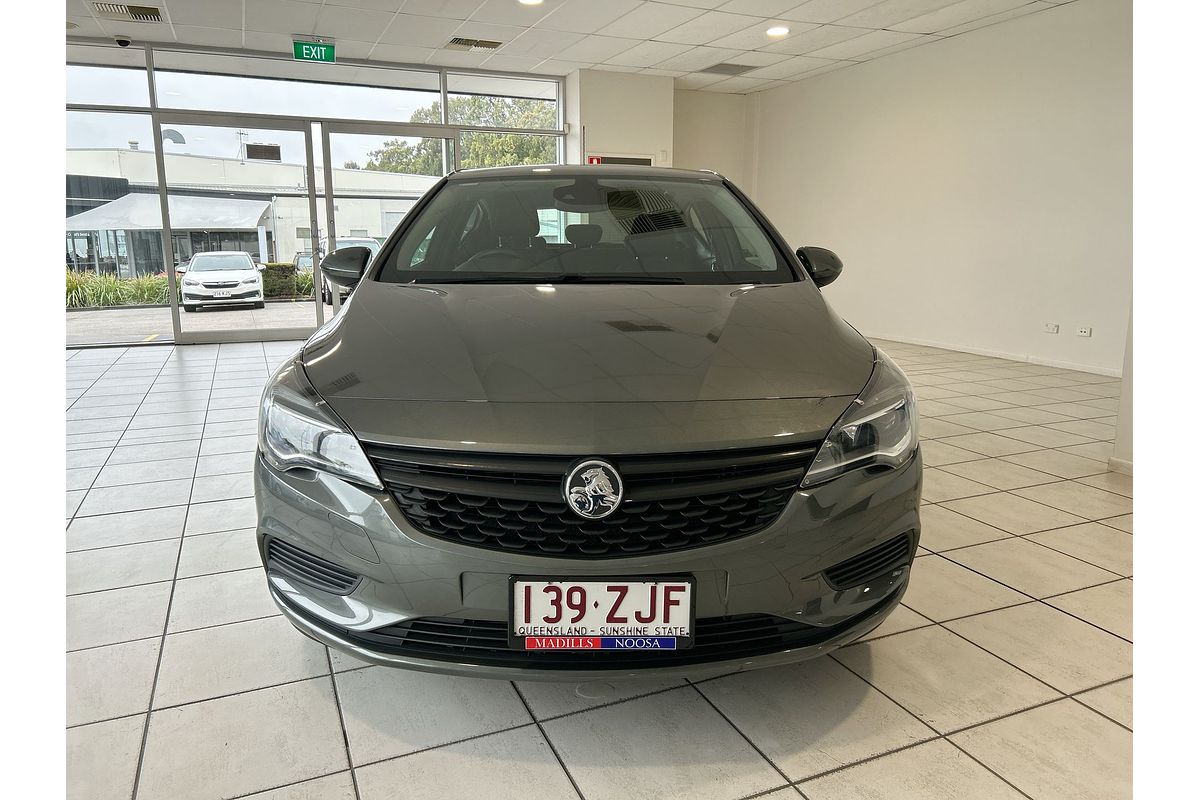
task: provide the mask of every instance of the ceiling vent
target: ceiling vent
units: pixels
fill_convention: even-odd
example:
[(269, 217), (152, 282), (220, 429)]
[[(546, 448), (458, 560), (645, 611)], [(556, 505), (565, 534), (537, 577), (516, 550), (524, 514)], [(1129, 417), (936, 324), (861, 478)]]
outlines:
[(455, 37), (445, 46), (445, 49), (464, 51), (472, 51), (476, 52), (485, 51), (493, 51), (499, 48), (503, 42), (489, 40)]
[(744, 65), (726, 62), (715, 64), (698, 72), (732, 76), (739, 75), (756, 68), (754, 65)]
[(143, 23), (159, 23), (163, 21), (159, 7), (138, 5), (127, 5), (118, 3), (98, 2), (93, 2), (92, 5), (97, 15), (104, 19)]

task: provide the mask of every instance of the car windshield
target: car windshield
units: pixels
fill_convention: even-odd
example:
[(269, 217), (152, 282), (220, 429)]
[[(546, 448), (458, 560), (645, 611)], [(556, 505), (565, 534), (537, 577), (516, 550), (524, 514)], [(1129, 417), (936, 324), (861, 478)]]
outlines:
[(296, 258), (296, 266), (299, 268), (303, 268), (307, 269), (312, 267), (313, 263), (313, 259), (311, 255), (303, 255)]
[(732, 284), (792, 282), (796, 279), (765, 231), (738, 198), (718, 179), (606, 176), (598, 168), (595, 175), (564, 177), (514, 177), (448, 181), (388, 252), (378, 280), (396, 283), (653, 283)]
[(246, 253), (206, 253), (196, 255), (191, 259), (187, 272), (197, 272), (231, 270), (254, 270), (255, 264)]

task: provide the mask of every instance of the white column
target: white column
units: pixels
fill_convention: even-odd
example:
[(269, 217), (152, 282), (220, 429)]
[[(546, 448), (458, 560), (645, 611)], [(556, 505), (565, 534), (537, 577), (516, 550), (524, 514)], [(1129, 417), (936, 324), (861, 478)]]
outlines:
[(1117, 418), (1114, 452), (1109, 461), (1110, 470), (1132, 475), (1133, 465), (1133, 350), (1132, 309), (1131, 307), (1128, 326), (1122, 377), (1122, 388)]

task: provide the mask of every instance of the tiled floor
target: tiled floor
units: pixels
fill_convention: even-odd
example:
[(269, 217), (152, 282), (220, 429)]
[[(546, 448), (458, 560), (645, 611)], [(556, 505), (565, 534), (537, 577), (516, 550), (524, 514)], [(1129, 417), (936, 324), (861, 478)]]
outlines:
[(67, 351), (67, 634), (69, 798), (304, 798), (773, 798), (1117, 798), (1131, 793), (1131, 483), (1106, 469), (1120, 384), (1110, 378), (915, 346), (883, 343), (909, 374), (920, 396), (926, 472), (922, 546), (904, 606), (866, 640), (811, 663), (704, 680), (576, 685), (490, 682), (368, 667), (319, 646), (292, 630), (268, 599), (254, 546), (251, 480), (256, 406), (266, 375), (295, 345), (260, 344)]

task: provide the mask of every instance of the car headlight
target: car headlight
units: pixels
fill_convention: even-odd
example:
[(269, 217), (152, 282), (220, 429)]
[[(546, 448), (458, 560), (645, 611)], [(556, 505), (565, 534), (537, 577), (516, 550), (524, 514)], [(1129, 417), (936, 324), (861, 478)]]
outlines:
[(240, 282), (243, 284), (253, 284), (259, 282), (259, 276), (256, 275), (251, 277), (244, 279)]
[(820, 448), (801, 485), (806, 488), (853, 470), (876, 465), (901, 466), (912, 456), (918, 445), (918, 415), (915, 397), (911, 386), (903, 372), (885, 353), (877, 348), (874, 369), (866, 386), (834, 426)]
[(259, 419), (259, 448), (270, 465), (281, 471), (301, 468), (322, 471), (377, 488), (383, 487), (357, 440), (336, 416), (307, 380), (298, 362), (294, 361), (286, 364), (273, 375), (263, 394)]
[(196, 280), (188, 278), (184, 278), (182, 282), (184, 286), (196, 286), (200, 285), (200, 282)]

